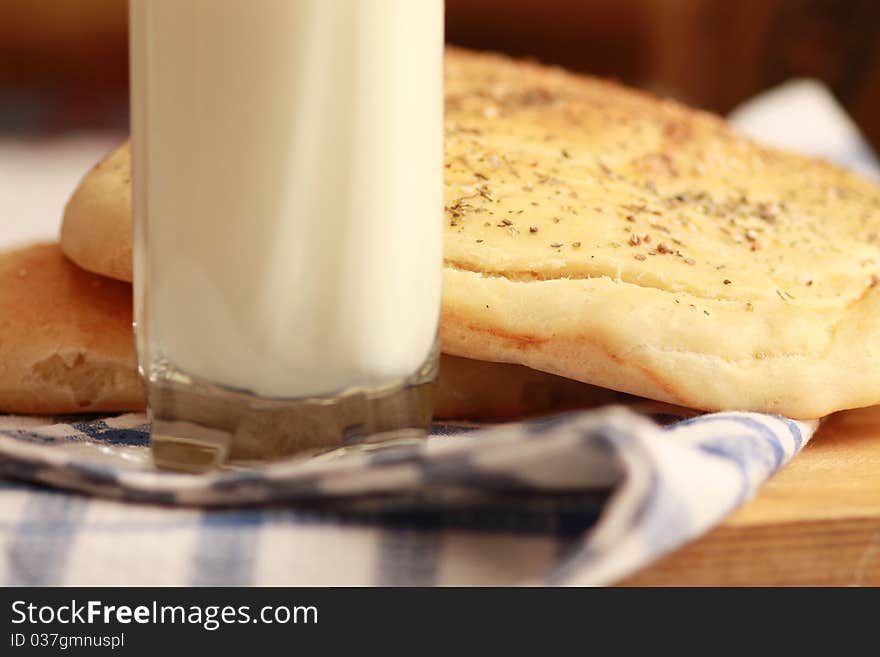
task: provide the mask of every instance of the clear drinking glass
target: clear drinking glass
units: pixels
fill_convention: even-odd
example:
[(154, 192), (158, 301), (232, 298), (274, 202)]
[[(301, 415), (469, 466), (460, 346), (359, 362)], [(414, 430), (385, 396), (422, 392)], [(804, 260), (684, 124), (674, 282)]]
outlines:
[(155, 461), (162, 467), (201, 472), (233, 459), (267, 459), (360, 441), (424, 434), (430, 422), (436, 365), (442, 260), (442, 93), (443, 0), (130, 0), (135, 316), (139, 368), (147, 393)]

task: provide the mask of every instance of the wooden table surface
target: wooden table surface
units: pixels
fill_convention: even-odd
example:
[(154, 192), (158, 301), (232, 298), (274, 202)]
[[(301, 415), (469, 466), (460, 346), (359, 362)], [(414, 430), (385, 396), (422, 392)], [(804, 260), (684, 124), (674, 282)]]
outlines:
[(804, 450), (764, 485), (757, 496), (717, 528), (620, 583), (624, 586), (880, 586), (880, 410), (880, 406), (839, 413), (828, 418)]

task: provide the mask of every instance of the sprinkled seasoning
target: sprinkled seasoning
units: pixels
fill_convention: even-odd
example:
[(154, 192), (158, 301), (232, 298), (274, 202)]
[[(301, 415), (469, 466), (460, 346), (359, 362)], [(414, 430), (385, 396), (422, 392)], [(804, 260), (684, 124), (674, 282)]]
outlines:
[[(765, 164), (762, 153), (740, 152), (735, 141), (733, 151), (718, 150), (719, 160), (697, 158), (692, 167), (675, 173), (670, 157), (653, 151), (652, 140), (636, 137), (660, 129), (662, 148), (673, 148), (675, 143), (662, 143), (667, 114), (632, 118), (586, 93), (583, 104), (575, 84), (570, 93), (564, 84), (547, 92), (531, 87), (521, 89), (512, 69), (511, 76), (491, 74), (480, 89), (454, 79), (457, 96), (447, 99), (447, 141), (456, 147), (447, 150), (447, 190), (459, 207), (447, 207), (445, 229), (450, 234), (481, 245), (468, 230), (492, 236), (493, 245), (507, 242), (495, 231), (479, 229), (479, 214), (508, 233), (514, 246), (520, 233), (557, 239), (547, 245), (577, 262), (583, 276), (624, 274), (627, 252), (640, 264), (652, 258), (668, 262), (670, 258), (688, 266), (674, 274), (690, 280), (706, 269), (719, 297), (731, 297), (733, 284), (744, 285), (743, 273), (718, 263), (716, 250), (729, 249), (748, 259), (757, 279), (786, 304), (796, 297), (790, 290), (827, 288), (828, 295), (840, 294), (838, 280), (812, 280), (806, 268), (813, 258), (849, 253), (856, 261), (880, 247), (880, 231), (875, 224), (879, 206), (873, 196), (818, 180), (803, 191), (804, 201), (827, 206), (832, 196), (848, 195), (862, 204), (844, 219), (858, 231), (861, 245), (847, 252), (851, 243), (835, 234), (800, 200), (802, 193), (794, 184), (774, 196), (753, 199), (743, 188), (751, 171), (726, 167), (725, 156), (737, 165), (741, 156), (760, 173)], [(528, 111), (519, 124), (520, 111), (544, 105), (570, 126), (604, 120), (616, 141), (599, 144), (603, 148), (615, 145), (626, 157), (605, 162), (579, 135), (567, 140), (546, 126)], [(483, 131), (450, 120), (482, 120), (485, 108), (499, 117), (510, 117), (516, 128), (484, 121)], [(876, 263), (863, 262), (857, 274), (863, 285), (880, 286), (880, 257)], [(672, 134), (671, 141), (721, 137), (707, 123), (707, 134)], [(522, 141), (522, 150), (502, 159), (499, 154), (514, 136)], [(731, 293), (720, 292), (709, 268), (737, 276), (738, 283), (722, 274), (722, 289), (731, 285)], [(706, 191), (700, 191), (701, 175), (727, 171)], [(588, 248), (570, 240), (572, 234), (595, 235)], [(758, 312), (741, 300), (730, 304), (743, 312)], [(630, 277), (637, 280), (645, 272), (630, 264)], [(518, 224), (511, 219), (528, 206)], [(539, 248), (535, 238), (521, 243)], [(690, 299), (673, 300), (684, 307)], [(696, 311), (710, 315), (697, 302)]]

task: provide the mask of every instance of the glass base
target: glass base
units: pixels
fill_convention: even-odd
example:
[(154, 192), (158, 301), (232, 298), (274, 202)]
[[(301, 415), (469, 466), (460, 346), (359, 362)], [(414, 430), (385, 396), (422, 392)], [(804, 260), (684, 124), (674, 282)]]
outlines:
[(310, 451), (322, 451), (354, 444), (427, 436), (432, 417), (434, 388), (437, 370), (437, 354), (433, 352), (424, 366), (410, 378), (394, 386), (348, 393), (343, 395), (300, 399), (271, 399), (197, 380), (166, 367), (146, 382), (153, 459), (158, 468), (195, 473), (209, 471), (233, 462), (279, 460)]

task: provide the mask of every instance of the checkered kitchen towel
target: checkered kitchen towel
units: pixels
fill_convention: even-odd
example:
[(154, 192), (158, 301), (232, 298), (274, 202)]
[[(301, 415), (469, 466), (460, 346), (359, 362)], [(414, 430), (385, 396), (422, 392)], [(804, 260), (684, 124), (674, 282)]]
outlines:
[[(156, 472), (148, 460), (148, 428), (142, 415), (60, 421), (6, 417), (0, 427), (0, 469), (7, 482), (0, 493), (0, 578), (7, 584), (190, 584), (219, 585), (336, 584), (503, 584), (526, 583), (601, 584), (613, 582), (712, 526), (747, 498), (808, 440), (815, 426), (766, 415), (737, 413), (711, 414), (662, 425), (623, 406), (471, 431), (439, 427), (429, 440), (332, 452), (321, 457), (249, 470), (195, 476)], [(17, 479), (90, 494), (78, 495), (13, 483)]]
[[(0, 585), (267, 585), (600, 584), (612, 583), (712, 527), (755, 492), (762, 482), (797, 453), (817, 426), (767, 415), (739, 413), (708, 414), (686, 419), (638, 413), (628, 407), (614, 407), (487, 429), (439, 427), (428, 441), (337, 451), (299, 462), (197, 477), (156, 472), (150, 465), (146, 421), (140, 414), (103, 418), (0, 418)], [(849, 121), (822, 87), (802, 82), (752, 102), (733, 117), (740, 127), (793, 148), (811, 134), (808, 151), (869, 171), (877, 163)], [(22, 197), (10, 187), (8, 198)]]

